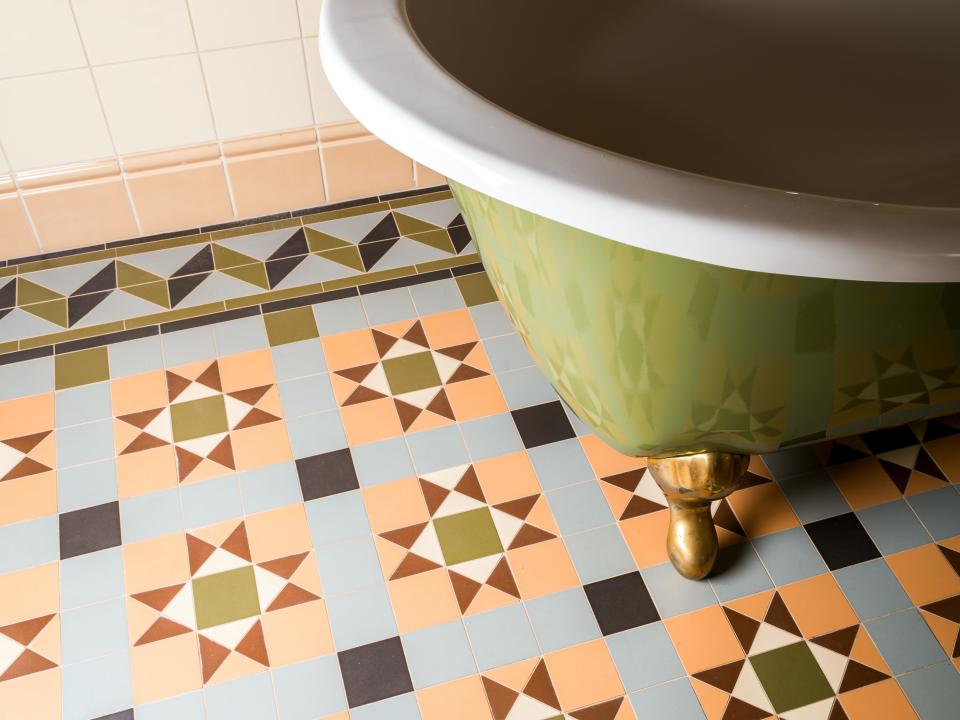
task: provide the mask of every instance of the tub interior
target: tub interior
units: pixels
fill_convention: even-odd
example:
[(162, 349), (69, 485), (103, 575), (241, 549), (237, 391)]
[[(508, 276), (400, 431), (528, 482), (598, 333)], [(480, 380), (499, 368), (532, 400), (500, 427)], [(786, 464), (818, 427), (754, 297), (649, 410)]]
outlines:
[(955, 0), (723, 0), (405, 0), (410, 24), (426, 50), (454, 77), (500, 107), (554, 132), (637, 159), (711, 177), (791, 191), (867, 201), (933, 207), (960, 207), (960, 3)]

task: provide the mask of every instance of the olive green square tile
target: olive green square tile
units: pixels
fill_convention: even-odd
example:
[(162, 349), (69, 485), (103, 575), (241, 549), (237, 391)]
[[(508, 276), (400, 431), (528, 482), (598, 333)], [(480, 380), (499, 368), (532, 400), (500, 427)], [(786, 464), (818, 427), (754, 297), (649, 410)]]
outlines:
[(222, 395), (213, 396), (171, 405), (171, 420), (174, 442), (180, 442), (225, 432), (229, 429), (225, 405)]
[(456, 281), (467, 306), (473, 306), (493, 302), (497, 300), (496, 293), (485, 272), (461, 276), (457, 276)]
[(198, 629), (203, 629), (254, 616), (260, 613), (258, 594), (253, 567), (249, 566), (192, 579), (194, 603)]
[(105, 381), (109, 379), (109, 367), (107, 347), (99, 347), (55, 356), (55, 387), (59, 390), (87, 384)]
[(793, 644), (753, 656), (750, 660), (763, 688), (777, 713), (783, 713), (834, 696), (828, 681), (805, 641)]
[(263, 315), (269, 343), (272, 346), (281, 345), (319, 337), (314, 315), (310, 306), (306, 306)]
[(434, 524), (446, 565), (452, 565), (503, 552), (503, 548), (489, 508), (484, 507), (454, 515), (434, 519)]
[(436, 365), (431, 352), (428, 351), (389, 359), (382, 361), (384, 371), (392, 393), (396, 395), (439, 386), (441, 381)]

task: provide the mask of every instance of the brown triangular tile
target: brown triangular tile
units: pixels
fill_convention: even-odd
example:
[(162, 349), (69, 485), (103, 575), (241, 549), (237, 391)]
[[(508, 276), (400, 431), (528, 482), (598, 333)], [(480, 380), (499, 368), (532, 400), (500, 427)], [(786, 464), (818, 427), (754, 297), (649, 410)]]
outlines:
[[(409, 550), (421, 534), (428, 523), (418, 524), (381, 533), (380, 537)], [(421, 483), (425, 482), (421, 480)]]
[[(136, 600), (161, 613), (170, 602), (180, 591), (184, 587), (184, 583), (179, 583), (174, 585), (149, 591), (133, 594), (131, 597)], [(198, 555), (199, 562), (196, 568), (199, 568), (212, 551), (213, 546), (207, 546), (212, 549), (201, 560)], [(192, 536), (188, 535), (188, 555), (190, 555), (190, 543), (189, 541)], [(191, 569), (191, 575), (196, 570)], [(194, 559), (191, 554), (191, 561)]]
[(224, 541), (221, 545), (222, 549), (248, 562), (251, 562), (251, 556), (246, 528), (244, 522), (240, 522), (238, 525)]
[(164, 617), (160, 617), (150, 626), (136, 642), (134, 646), (140, 646), (172, 637), (191, 632), (190, 628)]
[(493, 720), (505, 720), (516, 701), (519, 696), (517, 692), (483, 676), (481, 676), (482, 683), (493, 715)]
[(745, 702), (735, 697), (731, 696), (723, 716), (721, 720), (765, 720), (770, 717), (769, 713)]
[(50, 470), (51, 468), (28, 457), (25, 457), (5, 474), (0, 480), (3, 481), (26, 477)]
[(203, 458), (178, 446), (176, 446), (176, 452), (178, 471), (178, 477), (181, 482), (202, 462)]
[(208, 459), (213, 461), (225, 467), (232, 469), (236, 469), (231, 439), (227, 434), (208, 455)]
[(621, 515), (620, 520), (626, 520), (635, 517), (641, 516), (666, 509), (666, 506), (659, 504), (637, 495), (633, 495)]
[(402, 429), (406, 431), (410, 428), (415, 420), (422, 414), (423, 410), (401, 400), (394, 398), (394, 402), (400, 421)]
[(4, 440), (3, 443), (25, 454), (31, 452), (39, 443), (54, 431), (51, 430), (35, 433), (15, 438)]
[(602, 478), (603, 481), (632, 493), (635, 492), (645, 474), (645, 468), (640, 468)]
[(214, 361), (206, 370), (198, 376), (196, 382), (205, 386), (218, 392), (222, 392), (221, 376), (220, 376), (218, 362)]
[(441, 388), (431, 402), (427, 405), (426, 410), (450, 420), (456, 419), (448, 398), (444, 390)]
[(483, 503), (486, 503), (486, 499), (482, 489), (474, 467), (470, 464), (454, 488), (455, 491)]
[(707, 670), (695, 673), (693, 677), (721, 690), (728, 693), (732, 692), (740, 675), (745, 660), (741, 659), (731, 663)]
[(726, 498), (724, 498), (719, 503), (713, 515), (715, 525), (741, 536), (745, 536), (746, 534)]
[(785, 631), (801, 637), (802, 635), (780, 594), (776, 592), (773, 597), (764, 620), (768, 623)]
[(942, 544), (937, 546), (941, 553), (951, 566), (956, 574), (960, 576), (960, 552), (944, 546)]
[(553, 684), (549, 675), (545, 661), (541, 659), (531, 676), (523, 690), (523, 694), (533, 698), (555, 709), (560, 710), (561, 706)]
[(441, 567), (436, 563), (417, 554), (410, 552), (403, 559), (391, 575), (390, 580), (395, 580), (429, 571)]
[(51, 620), (55, 616), (52, 614), (47, 615), (11, 624), (0, 628), (0, 632), (15, 641), (24, 646), (29, 645), (37, 635)]
[(163, 412), (164, 408), (158, 408), (147, 410), (119, 416), (118, 419), (142, 430), (160, 414)]
[(485, 377), (489, 374), (487, 373), (464, 363), (459, 366), (446, 382), (451, 384), (481, 377)]
[(577, 720), (615, 720), (616, 717), (624, 701), (624, 698), (618, 698), (576, 711), (570, 713), (571, 717)]
[(377, 365), (377, 363), (367, 364), (347, 369), (338, 370), (333, 373), (355, 382), (360, 383), (364, 380)]
[(540, 497), (539, 493), (529, 496), (501, 503), (492, 507), (520, 520), (525, 520)]
[(395, 345), (398, 339), (373, 328), (372, 333), (373, 338), (378, 354), (382, 358)]
[(488, 585), (519, 599), (520, 593), (508, 564), (505, 555), (500, 560), (491, 573), (487, 580)]
[(300, 566), (309, 553), (304, 552), (264, 562), (257, 564), (262, 568), (285, 579), (289, 580), (292, 575)]
[(129, 454), (168, 445), (167, 442), (146, 432), (141, 432), (120, 454)]
[(473, 580), (453, 571), (448, 570), (451, 581), (461, 613), (466, 612), (470, 604), (480, 590), (482, 585)]
[(280, 420), (281, 418), (266, 412), (258, 408), (252, 408), (247, 414), (233, 429), (237, 430), (266, 424)]
[(419, 481), (424, 499), (426, 503), (431, 518), (449, 494), (449, 490), (421, 478)]
[(368, 402), (386, 397), (386, 395), (360, 384), (347, 398), (342, 405), (347, 406)]
[(235, 651), (267, 667), (269, 663), (261, 620), (257, 620), (243, 639), (236, 645)]
[(273, 611), (309, 602), (320, 599), (317, 595), (304, 589), (299, 586), (289, 582), (280, 592), (267, 609), (267, 611)]
[(168, 390), (168, 398), (170, 402), (174, 401), (191, 383), (191, 381), (170, 371), (166, 371), (166, 378)]
[(835, 699), (833, 707), (829, 716), (827, 720), (849, 720), (848, 716), (843, 709), (839, 701)]
[(57, 665), (48, 659), (29, 649), (25, 649), (22, 654), (11, 663), (0, 677), (0, 681), (5, 681), (30, 674), (57, 667)]
[(888, 676), (881, 672), (851, 659), (849, 661), (839, 688), (838, 692), (841, 693), (856, 689), (886, 679)]
[(403, 336), (403, 339), (423, 347), (429, 347), (425, 332), (420, 320), (417, 320)]
[(771, 480), (755, 473), (747, 471), (737, 489), (742, 489), (770, 483)]
[(555, 535), (532, 525), (525, 523), (514, 538), (508, 549), (512, 550), (519, 548), (524, 547), (555, 538)]
[(811, 639), (811, 642), (831, 650), (847, 657), (849, 657), (860, 628), (859, 624), (836, 631)]
[(189, 563), (191, 576), (195, 575), (196, 573), (204, 563), (215, 551), (216, 547), (188, 533), (186, 536)]
[(216, 671), (230, 654), (230, 650), (211, 640), (202, 634), (198, 634), (202, 669), (202, 677), (203, 683), (207, 683)]
[(439, 349), (435, 351), (443, 355), (463, 362), (473, 349), (477, 346), (477, 341), (466, 343)]
[(744, 651), (749, 652), (760, 626), (759, 622), (736, 611), (724, 606), (723, 609), (728, 620)]
[(254, 405), (261, 400), (266, 393), (273, 387), (271, 384), (257, 387), (245, 389), (227, 393), (227, 395), (244, 403), (250, 405)]

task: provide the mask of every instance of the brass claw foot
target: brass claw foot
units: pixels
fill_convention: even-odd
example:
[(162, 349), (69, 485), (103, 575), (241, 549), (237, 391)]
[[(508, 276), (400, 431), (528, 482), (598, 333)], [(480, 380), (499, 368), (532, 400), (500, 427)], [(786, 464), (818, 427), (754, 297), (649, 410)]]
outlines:
[(677, 571), (687, 579), (702, 579), (710, 573), (718, 553), (718, 540), (711, 512), (711, 502), (723, 498), (735, 490), (743, 479), (749, 463), (749, 456), (722, 452), (703, 453), (648, 459), (648, 468), (667, 499), (671, 514), (667, 540), (669, 558)]

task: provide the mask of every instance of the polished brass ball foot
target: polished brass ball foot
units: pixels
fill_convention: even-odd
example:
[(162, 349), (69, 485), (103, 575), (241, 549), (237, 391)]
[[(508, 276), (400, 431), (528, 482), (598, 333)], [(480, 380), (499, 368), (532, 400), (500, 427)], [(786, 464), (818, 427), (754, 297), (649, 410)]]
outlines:
[(702, 579), (710, 573), (718, 553), (718, 540), (711, 512), (711, 502), (727, 496), (740, 485), (749, 464), (749, 456), (722, 452), (706, 452), (695, 454), (648, 459), (648, 468), (667, 499), (671, 514), (667, 540), (668, 555), (672, 564), (681, 575), (689, 579)]

